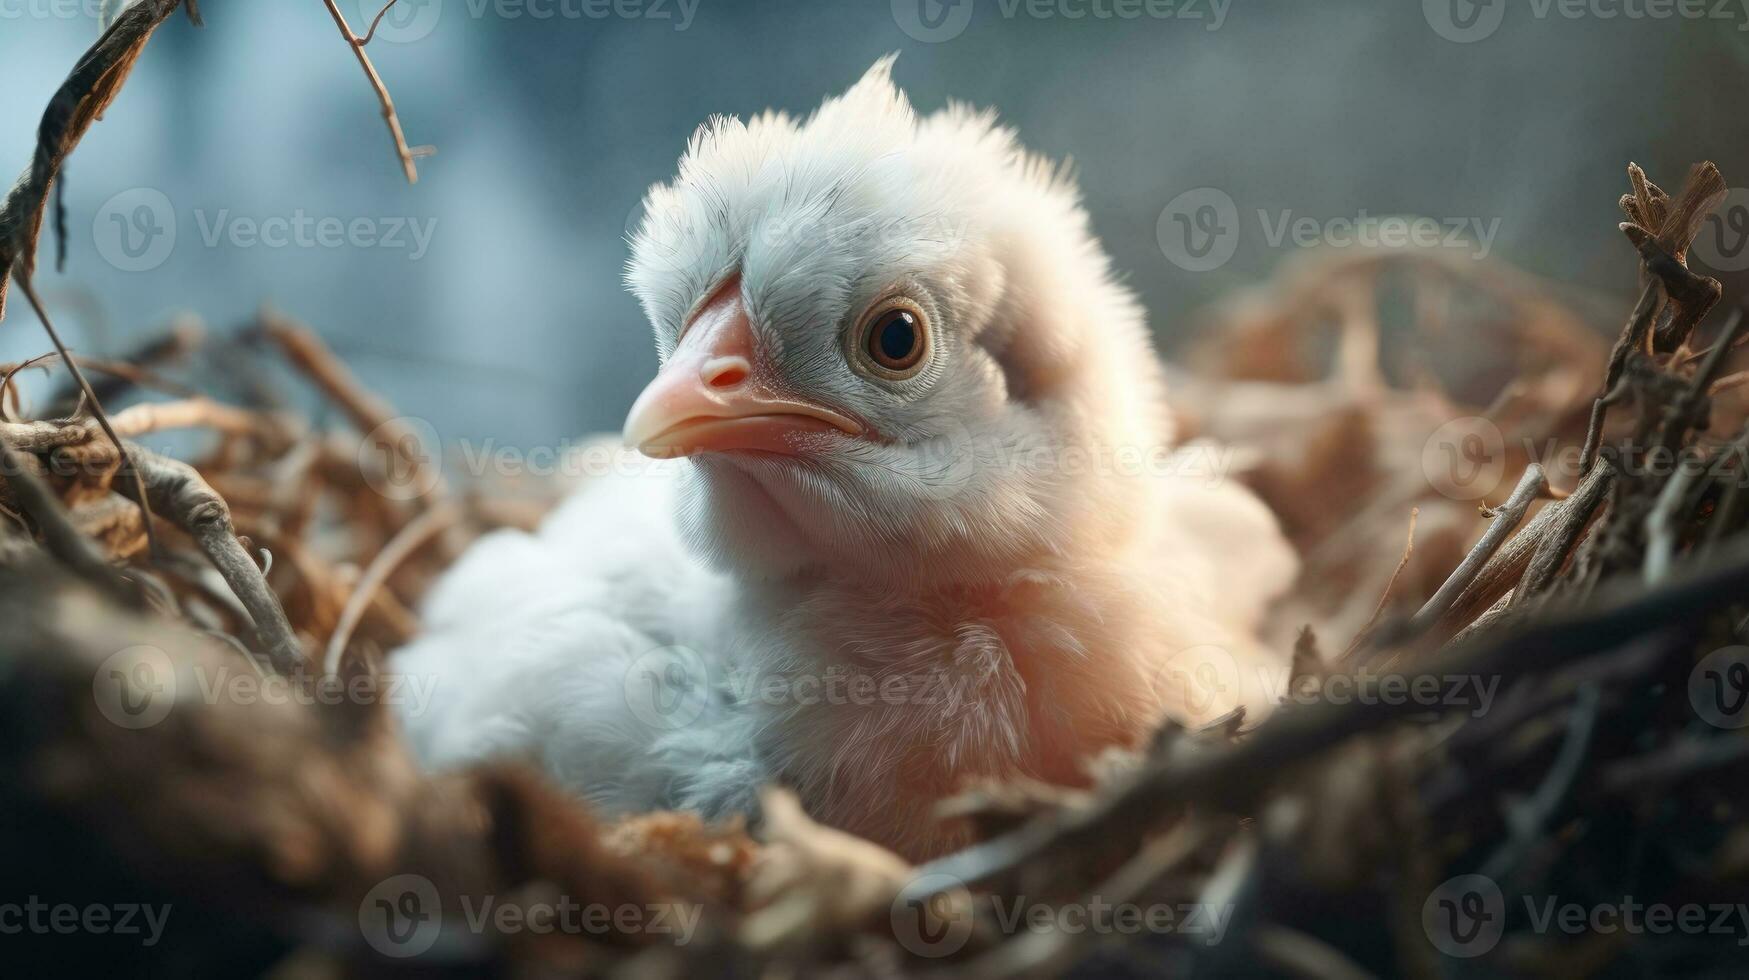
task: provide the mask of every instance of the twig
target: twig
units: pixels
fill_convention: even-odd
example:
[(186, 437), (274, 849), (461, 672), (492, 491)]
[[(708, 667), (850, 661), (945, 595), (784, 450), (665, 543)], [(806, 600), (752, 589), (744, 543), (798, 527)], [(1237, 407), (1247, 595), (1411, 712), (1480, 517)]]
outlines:
[(366, 34), (361, 38), (356, 38), (353, 43), (358, 47), (362, 48), (372, 40), (379, 25), (390, 9), (394, 7), (398, 0), (388, 0), (374, 17)]
[(1580, 473), (1588, 474), (1597, 457), (1607, 408), (1618, 397), (1617, 392), (1629, 352), (1647, 349), (1651, 330), (1666, 298), (1666, 292), (1662, 281), (1655, 279), (1647, 284), (1611, 352), (1600, 396), (1594, 401), (1581, 454)]
[(1568, 498), (1557, 505), (1560, 509), (1555, 523), (1539, 543), (1513, 594), (1510, 604), (1517, 605), (1545, 590), (1565, 563), (1580, 535), (1589, 524), (1615, 477), (1614, 465), (1605, 460), (1590, 471)]
[[(1088, 930), (1067, 931), (1057, 928), (1029, 929), (978, 958), (955, 975), (995, 978), (1021, 976), (1055, 976), (1074, 965), (1074, 954), (1098, 934)], [(1122, 903), (1129, 902), (1169, 872), (1195, 856), (1213, 835), (1207, 826), (1192, 823), (1180, 826), (1145, 845), (1119, 869), (1095, 887), (1081, 904), (1085, 908), (1101, 903)]]
[(1570, 495), (1541, 509), (1518, 533), (1511, 536), (1487, 562), (1435, 623), (1438, 633), (1453, 630), (1469, 630), (1463, 624), (1477, 625), (1479, 617), (1501, 605), (1501, 600), (1514, 590), (1521, 581), (1535, 552), (1558, 523)]
[[(1379, 698), (1380, 677), (1357, 676), (1355, 698), (1284, 706), (1251, 733), (1247, 741), (1165, 760), (1140, 774), (1129, 786), (1085, 809), (1046, 814), (1016, 831), (921, 866), (918, 875), (942, 874), (967, 886), (990, 882), (1046, 852), (1086, 846), (1115, 834), (1142, 833), (1182, 801), (1195, 800), (1204, 806), (1233, 806), (1254, 798), (1270, 785), (1255, 775), (1279, 770), (1349, 737), (1426, 708), (1413, 700)], [(1485, 636), (1438, 651), (1408, 683), (1411, 688), (1423, 678), (1499, 675), (1504, 685), (1534, 669), (1548, 670), (1617, 648), (1635, 637), (1696, 614), (1749, 587), (1749, 540), (1738, 540), (1721, 549), (1720, 560), (1701, 569), (1679, 569), (1664, 586), (1645, 591), (1635, 583), (1615, 583), (1581, 609), (1564, 609), (1513, 631)]]
[(425, 511), (403, 527), (373, 559), (349, 595), (327, 647), (323, 662), (324, 674), (337, 676), (347, 642), (379, 589), (396, 568), (411, 554), (460, 518), (460, 509), (448, 504)]
[(1749, 371), (1738, 371), (1717, 380), (1710, 385), (1707, 392), (1709, 397), (1715, 396), (1723, 392), (1737, 388), (1749, 383)]
[(1643, 563), (1643, 575), (1648, 584), (1655, 584), (1667, 577), (1678, 536), (1676, 513), (1686, 499), (1690, 487), (1703, 468), (1697, 465), (1687, 467), (1679, 461), (1676, 472), (1663, 486), (1652, 509), (1644, 519), (1647, 537)]
[(1335, 948), (1313, 936), (1301, 931), (1278, 925), (1271, 925), (1258, 930), (1255, 941), (1260, 958), (1272, 967), (1274, 975), (1305, 978), (1309, 980), (1372, 980), (1376, 975), (1361, 968)]
[(36, 474), (25, 457), (4, 440), (0, 438), (0, 474), (16, 499), (21, 510), (32, 519), (48, 551), (86, 579), (117, 594), (118, 582), (114, 572), (90, 538), (80, 532), (55, 496)]
[(42, 117), (33, 161), (0, 205), (0, 320), (4, 317), (8, 281), (14, 274), (26, 282), (34, 273), (38, 239), (51, 190), (66, 159), (88, 129), (120, 91), (152, 32), (180, 5), (178, 0), (157, 0), (147, 3), (138, 3), (123, 11), (83, 56), (55, 94)]
[(1513, 595), (1517, 592), (1515, 587), (1502, 595), (1490, 606), (1453, 635), (1450, 642), (1461, 643), (1482, 632), (1492, 628), (1506, 615), (1511, 605)]
[[(84, 394), (98, 425), (120, 453), (124, 453), (122, 441), (103, 410), (91, 385), (61, 339), (31, 282), (26, 263), (13, 270), (16, 279), (50, 339)], [(121, 460), (122, 468), (131, 479), (135, 492), (133, 496), (140, 509), (150, 554), (157, 556), (161, 553), (152, 523), (152, 509), (142, 477), (129, 461)]]
[(1410, 620), (1410, 632), (1419, 633), (1438, 620), (1450, 607), (1483, 569), (1490, 559), (1516, 528), (1535, 499), (1545, 491), (1547, 483), (1541, 464), (1530, 463), (1508, 500), (1496, 512), (1484, 534), (1446, 581), (1417, 613)]
[(146, 492), (171, 521), (188, 532), (237, 596), (252, 619), (259, 640), (275, 669), (283, 675), (291, 676), (301, 670), (306, 660), (276, 595), (267, 584), (261, 570), (236, 537), (227, 504), (192, 467), (180, 461), (157, 455), (130, 443), (124, 446), (132, 469), (142, 477)]
[(131, 406), (116, 414), (112, 419), (115, 429), (125, 437), (132, 437), (165, 430), (196, 428), (210, 428), (227, 434), (250, 436), (279, 436), (284, 443), (290, 443), (278, 421), (258, 413), (201, 397), (193, 397), (176, 401), (144, 403)]
[(1384, 589), (1374, 610), (1362, 628), (1358, 631), (1348, 647), (1340, 657), (1338, 662), (1348, 661), (1371, 635), (1386, 608), (1400, 576), (1411, 559), (1414, 548), (1414, 538), (1419, 511), (1419, 507), (1412, 507), (1410, 512), (1404, 550)]
[(42, 453), (56, 448), (88, 442), (96, 431), (93, 420), (85, 419), (76, 421), (59, 421), (43, 420), (0, 423), (0, 439), (15, 448), (29, 453)]
[(1690, 738), (1685, 738), (1666, 749), (1621, 760), (1604, 769), (1599, 780), (1603, 790), (1612, 793), (1640, 793), (1716, 769), (1737, 766), (1749, 758), (1749, 738)]
[(368, 391), (312, 330), (292, 322), (280, 314), (264, 311), (261, 317), (262, 332), (277, 344), (291, 362), (346, 413), (349, 419), (360, 432), (373, 437), (385, 453), (397, 455), (416, 472), (415, 483), (431, 485), (432, 489), (426, 496), (428, 503), (447, 499), (448, 489), (440, 473), (424, 473), (429, 463), (418, 454), (407, 451), (406, 446), (418, 443), (417, 435), (397, 415), (392, 407)]
[(1536, 840), (1538, 832), (1549, 821), (1570, 790), (1584, 762), (1597, 721), (1600, 702), (1600, 693), (1597, 683), (1587, 683), (1579, 689), (1577, 701), (1570, 710), (1566, 734), (1555, 760), (1532, 796), (1508, 810), (1509, 837), (1483, 865), (1481, 873), (1492, 878), (1502, 878), (1515, 868)]
[(1642, 169), (1630, 163), (1629, 176), (1635, 192), (1631, 198), (1623, 198), (1622, 206), (1630, 221), (1619, 226), (1641, 254), (1643, 271), (1662, 282), (1671, 303), (1662, 311), (1661, 322), (1650, 339), (1653, 352), (1676, 352), (1685, 344), (1695, 326), (1718, 300), (1722, 292), (1719, 282), (1692, 272), (1686, 265), (1686, 254), (1708, 214), (1728, 195), (1728, 185), (1712, 162), (1703, 162), (1691, 168), (1683, 186), (1673, 200), (1646, 179)]
[(11, 421), (11, 416), (5, 406), (5, 399), (9, 397), (12, 403), (12, 407), (22, 413), (20, 398), (14, 384), (14, 378), (20, 372), (27, 369), (44, 366), (47, 361), (58, 358), (58, 353), (51, 351), (17, 363), (5, 365), (0, 372), (0, 420)]
[[(176, 317), (168, 329), (114, 359), (102, 359), (75, 353), (82, 365), (112, 376), (112, 380), (93, 382), (94, 389), (107, 402), (120, 393), (129, 385), (153, 388), (184, 397), (199, 393), (163, 377), (153, 370), (153, 366), (178, 363), (204, 343), (205, 330), (198, 318), (185, 315)], [(49, 398), (49, 406), (62, 406), (74, 401), (81, 393), (75, 383), (57, 389)]]
[[(414, 152), (407, 143), (392, 99), (384, 83), (364, 49), (365, 40), (354, 34), (334, 0), (323, 0), (333, 19), (365, 73), (381, 105), (383, 117), (392, 137), (396, 151), (409, 184), (417, 184), (418, 178)], [(391, 0), (378, 15), (378, 21), (393, 3)], [(374, 34), (375, 22), (371, 27)]]

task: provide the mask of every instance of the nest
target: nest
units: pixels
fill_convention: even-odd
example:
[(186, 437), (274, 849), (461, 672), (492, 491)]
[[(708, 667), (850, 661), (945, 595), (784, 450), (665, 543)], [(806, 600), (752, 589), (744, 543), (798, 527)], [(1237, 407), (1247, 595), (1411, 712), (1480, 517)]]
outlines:
[[(1287, 703), (1255, 725), (1236, 715), (1199, 732), (1168, 725), (1148, 745), (1103, 759), (1090, 791), (1026, 784), (975, 787), (942, 807), (977, 843), (922, 867), (808, 819), (789, 795), (767, 792), (755, 831), (663, 812), (606, 824), (531, 773), (506, 764), (435, 777), (419, 772), (394, 730), (382, 653), (411, 636), (419, 593), (477, 535), (497, 526), (531, 526), (563, 487), (451, 486), (408, 422), (357, 383), (312, 331), (271, 312), (224, 339), (182, 324), (127, 357), (106, 361), (67, 352), (30, 282), (61, 161), (120, 86), (151, 32), (178, 4), (149, 0), (122, 12), (67, 80), (45, 117), (37, 159), (0, 209), (0, 260), (42, 319), (71, 382), (27, 419), (7, 367), (0, 382), (0, 726), (0, 806), (14, 818), (3, 874), (30, 925), (8, 967), (338, 975), (474, 973), (660, 975), (1180, 975), (1723, 974), (1740, 963), (1749, 844), (1742, 775), (1749, 767), (1749, 650), (1744, 649), (1749, 431), (1731, 362), (1741, 338), (1740, 315), (1703, 331), (1720, 286), (1686, 268), (1686, 251), (1726, 185), (1707, 163), (1672, 197), (1632, 167), (1622, 230), (1639, 255), (1640, 297), (1610, 350), (1544, 285), (1504, 269), (1396, 249), (1308, 259), (1223, 309), (1181, 390), (1188, 428), (1255, 451), (1245, 477), (1281, 515), (1307, 570), (1276, 618), (1280, 642), (1296, 652)], [(287, 369), (335, 409), (325, 427), (273, 395), (271, 371)], [(209, 434), (191, 463), (145, 449), (137, 440), (176, 428)], [(1405, 309), (1418, 358), (1392, 359), (1382, 319)], [(408, 177), (412, 158), (360, 39), (334, 15), (382, 98)]]

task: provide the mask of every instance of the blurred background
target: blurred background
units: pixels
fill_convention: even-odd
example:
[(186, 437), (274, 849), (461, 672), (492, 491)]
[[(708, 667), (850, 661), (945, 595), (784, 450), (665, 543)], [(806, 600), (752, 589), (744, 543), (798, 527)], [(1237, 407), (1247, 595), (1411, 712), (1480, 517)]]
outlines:
[[(208, 0), (200, 30), (179, 15), (154, 37), (126, 90), (74, 154), (67, 170), (68, 266), (55, 274), (48, 240), (39, 283), (76, 351), (118, 354), (188, 310), (217, 331), (238, 329), (266, 302), (317, 328), (370, 386), (451, 438), (549, 445), (590, 430), (614, 429), (656, 363), (646, 323), (620, 282), (628, 231), (647, 185), (668, 178), (690, 132), (711, 113), (749, 114), (770, 106), (803, 113), (856, 80), (879, 55), (901, 51), (894, 77), (923, 112), (957, 99), (995, 108), (1033, 150), (1074, 160), (1094, 226), (1148, 309), (1166, 351), (1183, 348), (1202, 306), (1263, 278), (1308, 241), (1338, 247), (1371, 218), (1416, 214), (1437, 220), (1442, 245), (1560, 282), (1609, 334), (1633, 301), (1634, 255), (1613, 227), (1630, 159), (1673, 190), (1692, 161), (1714, 158), (1727, 178), (1749, 183), (1749, 131), (1739, 124), (1749, 58), (1749, 3), (1665, 5), (1631, 2), (1139, 0), (400, 0), (368, 48), (393, 93), (410, 142), (437, 146), (408, 187), (362, 73), (319, 0), (246, 4)], [(0, 173), (25, 168), (43, 106), (98, 30), (99, 0), (0, 0)], [(1749, 195), (1734, 192), (1699, 259), (1736, 297), (1749, 256)], [(0, 328), (0, 361), (27, 358), (49, 347), (20, 295)], [(381, 0), (342, 0), (342, 8), (362, 34)]]

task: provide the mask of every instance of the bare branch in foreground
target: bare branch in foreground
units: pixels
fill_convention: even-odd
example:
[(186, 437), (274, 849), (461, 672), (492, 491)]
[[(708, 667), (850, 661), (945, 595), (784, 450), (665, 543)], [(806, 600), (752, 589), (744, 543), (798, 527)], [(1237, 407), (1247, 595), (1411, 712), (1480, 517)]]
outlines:
[(279, 602), (253, 558), (244, 549), (233, 528), (228, 505), (193, 468), (179, 461), (154, 454), (134, 444), (125, 444), (132, 470), (141, 475), (153, 505), (164, 512), (166, 518), (187, 531), (232, 589), (252, 619), (262, 648), (279, 674), (293, 675), (305, 666), (305, 656)]

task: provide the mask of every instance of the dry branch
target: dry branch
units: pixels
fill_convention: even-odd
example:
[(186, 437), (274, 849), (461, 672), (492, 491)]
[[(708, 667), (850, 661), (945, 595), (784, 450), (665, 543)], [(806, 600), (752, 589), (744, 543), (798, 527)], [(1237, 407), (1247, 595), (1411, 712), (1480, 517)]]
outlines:
[(348, 598), (328, 645), (323, 661), (323, 672), (328, 675), (338, 675), (347, 643), (365, 611), (391, 573), (413, 552), (457, 522), (461, 515), (455, 507), (445, 506), (427, 511), (408, 524), (378, 553)]
[(307, 667), (304, 653), (285, 616), (277, 596), (270, 590), (261, 571), (239, 542), (231, 522), (229, 508), (191, 466), (126, 443), (127, 460), (142, 479), (153, 506), (164, 513), (165, 518), (188, 532), (244, 605), (270, 662), (281, 675), (296, 675)]
[(180, 0), (142, 0), (126, 9), (89, 49), (54, 95), (41, 120), (34, 159), (0, 206), (0, 318), (4, 318), (7, 283), (13, 275), (26, 282), (34, 275), (37, 245), (50, 192), (66, 159), (86, 132), (118, 94), (152, 32), (180, 6)]
[[(1463, 561), (1436, 593), (1410, 620), (1410, 630), (1419, 633), (1440, 619), (1477, 580), (1484, 573), (1490, 560), (1521, 522), (1533, 502), (1547, 491), (1547, 481), (1541, 466), (1533, 463), (1527, 468), (1507, 501), (1495, 511), (1488, 529)], [(1493, 602), (1492, 597), (1479, 604), (1484, 609)]]
[(391, 134), (395, 150), (409, 184), (417, 184), (418, 176), (415, 160), (416, 151), (407, 144), (397, 112), (387, 88), (364, 49), (379, 22), (396, 0), (389, 0), (373, 21), (368, 35), (362, 38), (354, 34), (334, 0), (324, 0), (333, 20), (355, 55), (380, 103), (383, 118)]

